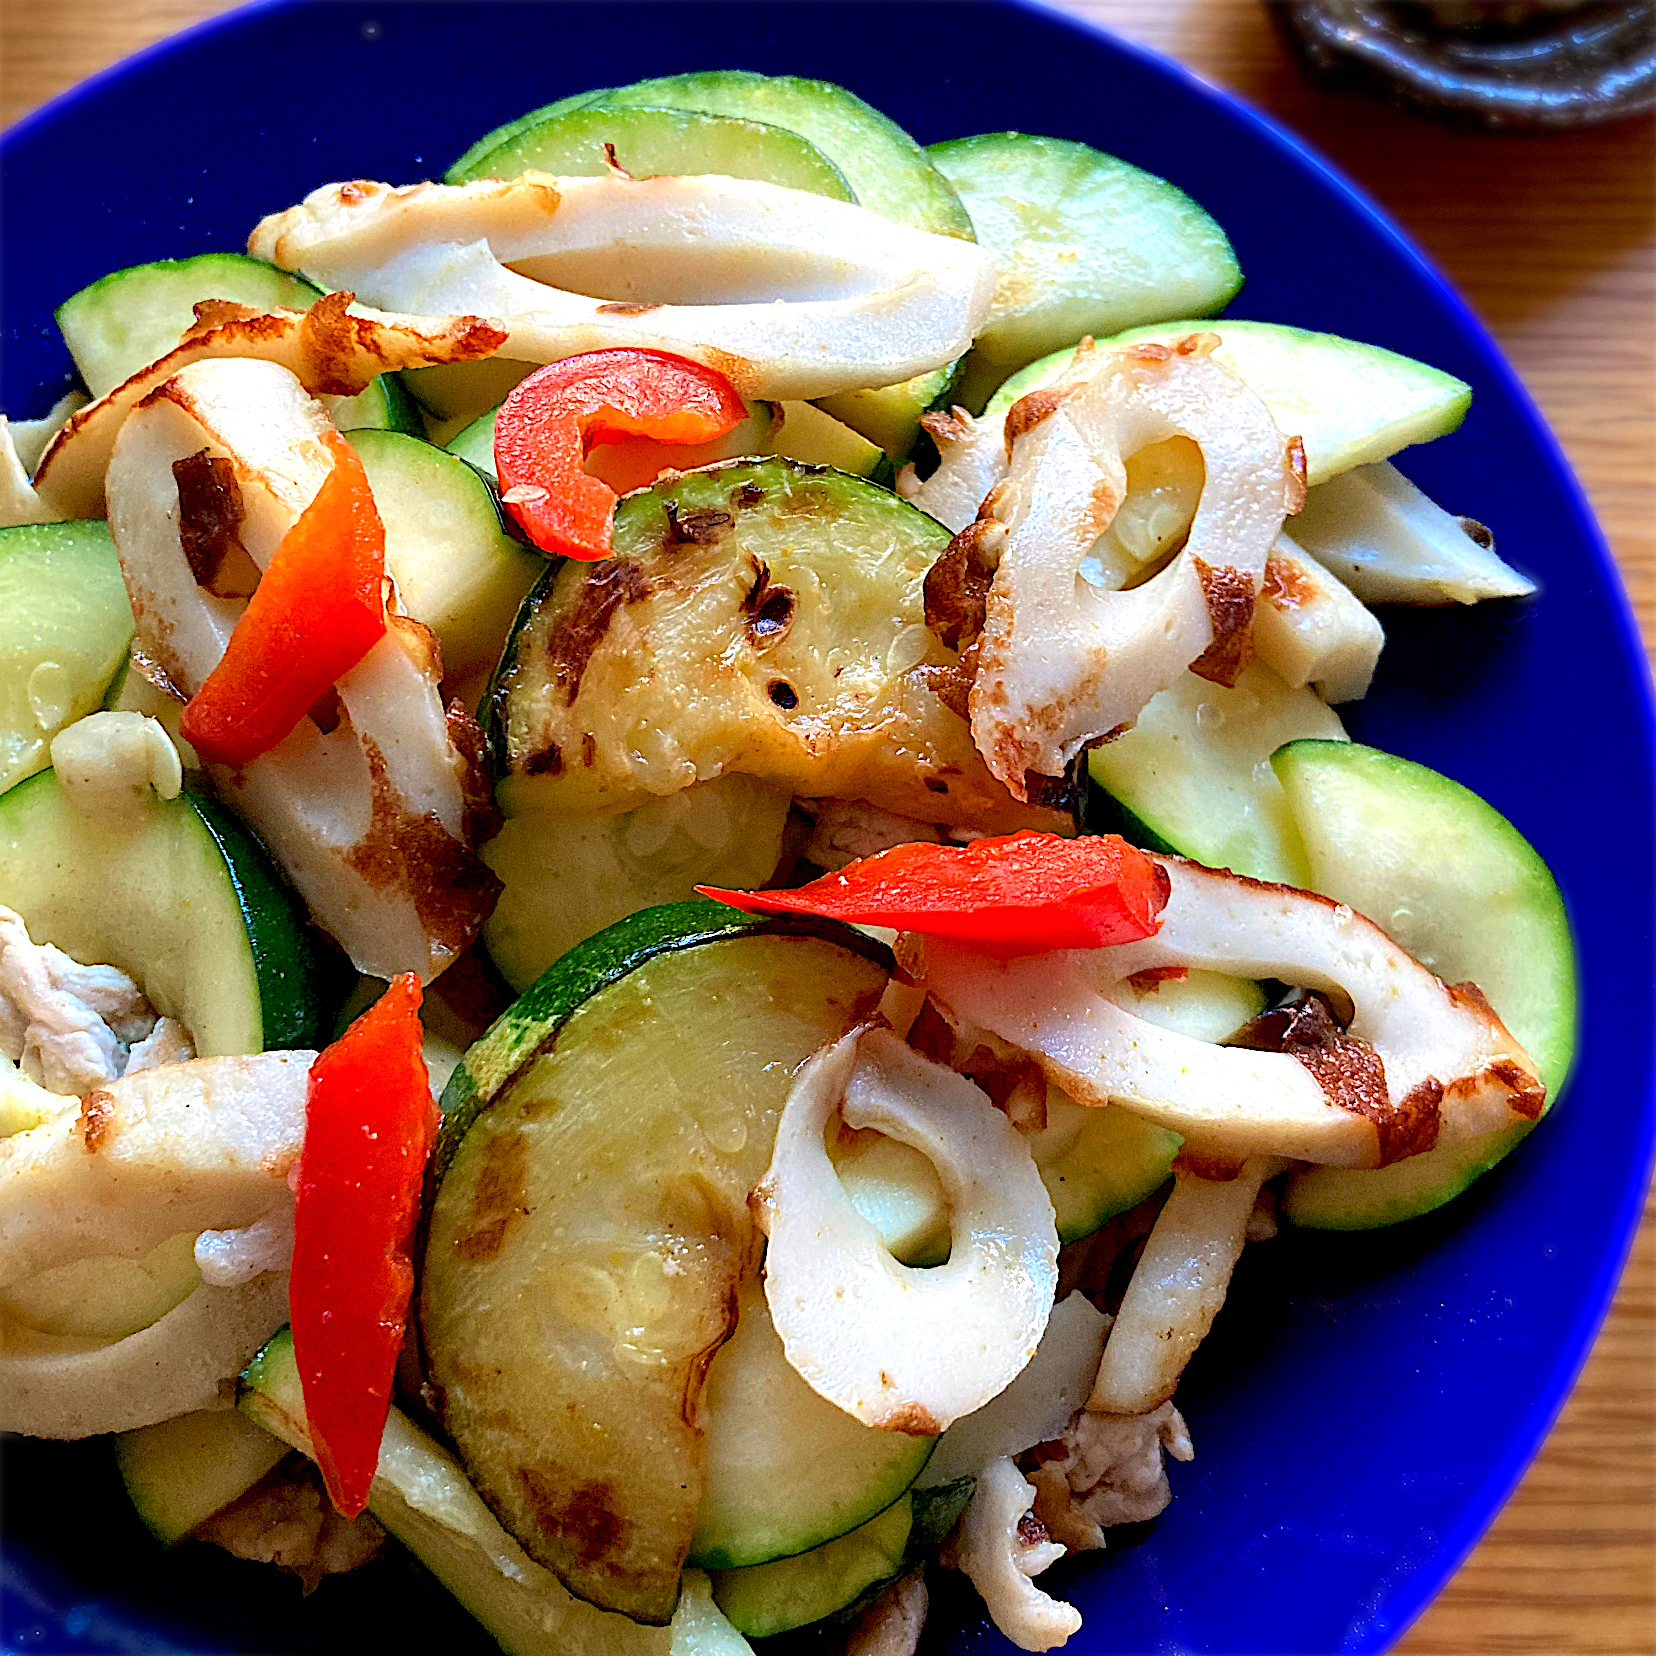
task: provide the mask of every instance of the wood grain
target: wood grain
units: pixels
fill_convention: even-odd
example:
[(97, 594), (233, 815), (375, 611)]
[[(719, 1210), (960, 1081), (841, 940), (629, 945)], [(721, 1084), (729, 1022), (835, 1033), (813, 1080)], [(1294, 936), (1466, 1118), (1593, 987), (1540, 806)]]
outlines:
[[(1073, 0), (1069, 9), (1171, 55), (1285, 122), (1371, 192), (1432, 256), (1483, 316), (1545, 411), (1587, 489), (1627, 582), (1649, 646), (1656, 646), (1656, 131), (1647, 119), (1578, 134), (1531, 138), (1454, 135), (1366, 101), (1312, 91), (1285, 60), (1260, 6), (1249, 0)], [(1605, 1331), (1544, 1450), (1488, 1536), (1399, 1648), (1402, 1656), (1653, 1656), (1656, 1646), (1656, 1210), (1651, 1206)], [(6, 124), (124, 55), (226, 8), (209, 0), (5, 0), (0, 7), (0, 117)]]

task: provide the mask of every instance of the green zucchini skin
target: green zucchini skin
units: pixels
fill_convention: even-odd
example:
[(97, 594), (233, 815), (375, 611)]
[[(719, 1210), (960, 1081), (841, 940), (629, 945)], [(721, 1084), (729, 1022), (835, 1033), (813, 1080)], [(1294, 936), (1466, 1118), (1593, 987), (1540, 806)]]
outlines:
[(699, 901), (656, 906), (621, 920), (566, 953), (505, 1011), (468, 1051), (445, 1087), (439, 1104), (444, 1118), (433, 1162), (434, 1183), (440, 1183), (467, 1131), (479, 1116), (537, 1056), (551, 1048), (563, 1026), (587, 1000), (657, 956), (740, 935), (801, 936), (831, 941), (891, 972), (896, 967), (888, 948), (858, 929), (805, 916), (749, 916), (718, 902)]
[(446, 173), (445, 182), (456, 185), (483, 178), (516, 178), (529, 169), (557, 176), (602, 176), (608, 169), (606, 145), (612, 146), (619, 166), (635, 177), (712, 174), (769, 182), (844, 201), (856, 199), (839, 169), (797, 133), (757, 121), (676, 109), (587, 107), (555, 112)]
[(113, 1444), (116, 1467), (134, 1507), (145, 1527), (165, 1546), (174, 1545), (257, 1483), (289, 1452), (286, 1445), (255, 1427), (245, 1415), (230, 1410), (195, 1412), (116, 1435)]
[[(1533, 847), (1491, 805), (1457, 782), (1410, 760), (1359, 744), (1299, 740), (1272, 755), (1310, 856), (1313, 888), (1368, 915), (1446, 982), (1474, 981), (1539, 1067), (1549, 1111), (1571, 1070), (1578, 1034), (1578, 975), (1568, 915), (1551, 873)], [(1282, 1206), (1289, 1220), (1304, 1228), (1354, 1230), (1398, 1223), (1444, 1205), (1505, 1157), (1534, 1125), (1521, 1123), (1464, 1144), (1431, 1150), (1379, 1170), (1312, 1168), (1290, 1177)]]
[(1001, 256), (1002, 287), (966, 361), (961, 401), (975, 410), (1006, 374), (1087, 334), (1100, 336), (1177, 317), (1204, 317), (1221, 311), (1242, 286), (1242, 271), (1224, 231), (1193, 199), (1168, 181), (1080, 142), (1004, 131), (930, 145), (928, 156), (954, 185), (974, 223), (978, 240)]

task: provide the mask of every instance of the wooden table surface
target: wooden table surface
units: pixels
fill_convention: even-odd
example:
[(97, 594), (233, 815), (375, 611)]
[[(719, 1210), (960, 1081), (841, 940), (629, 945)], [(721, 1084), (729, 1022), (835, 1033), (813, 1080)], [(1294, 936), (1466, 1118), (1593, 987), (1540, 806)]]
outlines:
[[(1455, 135), (1362, 100), (1316, 93), (1299, 81), (1254, 0), (1072, 0), (1071, 9), (1168, 54), (1273, 115), (1306, 138), (1377, 197), (1459, 287), (1487, 322), (1544, 410), (1586, 486), (1631, 591), (1649, 648), (1656, 643), (1656, 132), (1648, 118), (1579, 134), (1528, 138)], [(1403, 1656), (1647, 1656), (1656, 1646), (1656, 1213), (1651, 1207), (1608, 1324), (1556, 1428), (1511, 1503), (1444, 1593), (1398, 1648)], [(119, 57), (227, 7), (212, 0), (0, 0), (0, 122), (6, 124)]]

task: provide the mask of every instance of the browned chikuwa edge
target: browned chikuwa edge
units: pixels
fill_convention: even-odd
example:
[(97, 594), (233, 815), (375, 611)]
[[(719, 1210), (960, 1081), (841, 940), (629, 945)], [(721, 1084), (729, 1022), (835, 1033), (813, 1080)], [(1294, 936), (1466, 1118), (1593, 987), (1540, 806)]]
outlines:
[(84, 1148), (89, 1155), (97, 1153), (112, 1132), (115, 1100), (109, 1092), (99, 1089), (88, 1092), (81, 1100), (77, 1120), (77, 1125)]
[(383, 753), (370, 737), (361, 738), (371, 777), (372, 796), (369, 829), (344, 855), (343, 861), (369, 885), (379, 889), (407, 887), (423, 930), (441, 949), (456, 955), (475, 940), (504, 887), (470, 847), (450, 835), (434, 812), (416, 813), (409, 810), (390, 781)]
[(1271, 1009), (1252, 1021), (1232, 1041), (1232, 1045), (1290, 1055), (1310, 1072), (1331, 1104), (1371, 1121), (1376, 1128), (1381, 1166), (1432, 1148), (1438, 1136), (1443, 1087), (1428, 1077), (1395, 1106), (1390, 1099), (1383, 1061), (1372, 1046), (1341, 1029), (1326, 995), (1313, 992), (1293, 1005)]
[(1212, 567), (1192, 554), (1192, 561), (1201, 586), (1212, 626), (1212, 641), (1189, 668), (1200, 677), (1227, 687), (1232, 687), (1253, 655), (1252, 627), (1255, 603), (1255, 587), (1250, 577), (1232, 566)]
[(1312, 583), (1294, 564), (1274, 554), (1267, 558), (1261, 596), (1266, 603), (1281, 613), (1294, 610), (1316, 598), (1316, 590)]

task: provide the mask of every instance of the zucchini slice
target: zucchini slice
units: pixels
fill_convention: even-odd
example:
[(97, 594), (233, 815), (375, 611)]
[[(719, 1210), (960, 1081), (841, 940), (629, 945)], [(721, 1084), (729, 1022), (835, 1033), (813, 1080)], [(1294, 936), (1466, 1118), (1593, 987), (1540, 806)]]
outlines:
[(183, 334), (195, 323), (194, 306), (204, 300), (219, 299), (265, 308), (307, 309), (323, 293), (302, 277), (241, 253), (209, 253), (183, 259), (158, 261), (112, 272), (66, 299), (54, 313), (64, 340), (92, 398), (98, 398), (177, 346)]
[[(1538, 1066), (1550, 1109), (1571, 1068), (1577, 1033), (1577, 971), (1567, 914), (1553, 878), (1539, 855), (1507, 820), (1469, 789), (1423, 766), (1364, 745), (1296, 740), (1271, 758), (1310, 858), (1311, 887), (1367, 915), (1446, 982), (1474, 981)], [(1312, 1168), (1291, 1177), (1283, 1210), (1299, 1226), (1354, 1230), (1395, 1223), (1443, 1205), (1496, 1163), (1531, 1129), (1526, 1123), (1459, 1146), (1431, 1150), (1377, 1170)]]
[[(1309, 484), (1314, 485), (1354, 467), (1384, 460), (1401, 448), (1447, 435), (1460, 425), (1471, 403), (1471, 387), (1450, 374), (1386, 349), (1336, 336), (1268, 322), (1200, 318), (1136, 328), (1098, 342), (1104, 347), (1140, 341), (1169, 343), (1194, 332), (1210, 332), (1222, 339), (1215, 355), (1261, 397), (1281, 430), (1304, 442)], [(1074, 348), (1065, 348), (1014, 374), (989, 400), (985, 413), (1004, 412), (1023, 396), (1055, 380), (1071, 363)]]
[(245, 1493), (289, 1453), (288, 1446), (234, 1410), (194, 1412), (117, 1435), (113, 1441), (117, 1468), (140, 1520), (163, 1545), (173, 1545)]
[(905, 1493), (897, 1502), (855, 1530), (801, 1555), (738, 1570), (713, 1573), (713, 1600), (737, 1630), (750, 1637), (768, 1637), (816, 1622), (854, 1605), (872, 1587), (898, 1575), (904, 1562), (913, 1525), (913, 1498)]
[[(450, 1454), (392, 1406), (382, 1437), (367, 1510), (450, 1592), (510, 1656), (672, 1656), (669, 1634), (596, 1609), (567, 1592), (553, 1574), (531, 1561), (497, 1523)], [(237, 1404), (246, 1416), (287, 1446), (314, 1458), (290, 1330), (285, 1327), (261, 1350), (242, 1376)]]
[(472, 1048), (446, 1088), (420, 1303), (420, 1322), (442, 1416), (480, 1493), (528, 1552), (591, 1602), (655, 1624), (670, 1617), (701, 1502), (705, 1452), (694, 1422), (709, 1358), (730, 1333), (738, 1286), (756, 1262), (758, 1242), (746, 1200), (770, 1161), (776, 1122), (797, 1067), (870, 1014), (886, 987), (888, 958), (880, 945), (848, 927), (746, 922), (721, 905), (698, 903), (656, 908), (613, 926), (559, 960)]
[(134, 623), (113, 541), (104, 521), (78, 521), (0, 528), (0, 793), (49, 764), (49, 742), (62, 728), (99, 708), (124, 673)]
[(1176, 317), (1205, 317), (1220, 311), (1242, 286), (1242, 272), (1223, 230), (1194, 200), (1165, 180), (1079, 142), (1003, 131), (930, 145), (927, 156), (953, 184), (972, 220), (979, 241), (1000, 255), (1000, 272), (994, 304), (967, 357), (959, 400), (977, 408), (1008, 373), (1088, 334), (1100, 337)]
[(937, 1440), (878, 1430), (864, 1425), (818, 1395), (787, 1362), (760, 1284), (754, 1279), (742, 1292), (736, 1330), (711, 1360), (703, 1401), (706, 1442), (705, 1484), (687, 1562), (710, 1570), (750, 1566), (802, 1553), (855, 1529), (898, 1499), (922, 1471)]
[(847, 181), (857, 203), (890, 220), (934, 233), (974, 240), (971, 219), (948, 181), (909, 134), (841, 85), (790, 76), (769, 76), (747, 71), (704, 71), (655, 78), (598, 94), (588, 108), (607, 110), (642, 107), (687, 110), (765, 123), (799, 135), (825, 157)]
[[(72, 357), (93, 398), (98, 398), (177, 346), (194, 321), (194, 305), (213, 298), (262, 308), (308, 309), (323, 291), (302, 277), (245, 254), (210, 253), (179, 260), (163, 260), (114, 272), (68, 298), (55, 314)], [(419, 416), (395, 375), (381, 375), (356, 396), (323, 398), (340, 430), (375, 428), (419, 432)]]
[(387, 565), (404, 611), (431, 628), (440, 643), (445, 680), (458, 683), (493, 667), (521, 601), (546, 568), (546, 561), (507, 533), (492, 489), (480, 475), (460, 458), (403, 432), (359, 429), (348, 436), (360, 459), (385, 528)]
[(319, 951), (303, 907), (256, 840), (218, 803), (188, 792), (171, 801), (154, 800), (137, 826), (102, 826), (71, 805), (51, 771), (42, 772), (0, 796), (0, 903), (22, 915), (35, 942), (50, 942), (85, 964), (112, 964), (133, 977), (155, 1008), (185, 1024), (201, 1057), (320, 1046), (326, 1039), (333, 969)]
[(454, 185), (480, 178), (516, 178), (529, 169), (557, 176), (601, 176), (609, 169), (611, 151), (617, 164), (634, 177), (712, 174), (763, 181), (844, 201), (856, 200), (840, 170), (797, 133), (756, 121), (668, 108), (611, 108), (602, 106), (560, 111), (515, 132), (499, 144), (450, 167), (443, 182)]
[(964, 718), (939, 699), (937, 687), (958, 659), (925, 625), (923, 579), (950, 539), (944, 526), (867, 480), (778, 459), (729, 463), (665, 479), (619, 503), (609, 560), (551, 570), (527, 600), (490, 692), (491, 737), (504, 811), (584, 816), (623, 810), (721, 774), (747, 774), (797, 796), (863, 798), (909, 819), (993, 831), (1061, 825), (1058, 812), (1018, 805), (983, 766)]
[(1257, 660), (1247, 666), (1231, 689), (1187, 673), (1146, 705), (1133, 729), (1089, 754), (1089, 772), (1093, 783), (1129, 816), (1130, 836), (1212, 867), (1305, 889), (1311, 874), (1292, 812), (1269, 759), (1283, 743), (1305, 738), (1344, 741), (1341, 719), (1309, 688), (1292, 689)]
[(533, 811), (507, 818), (497, 836), (479, 849), (483, 860), (502, 882), (503, 890), (482, 935), (491, 959), (514, 989), (525, 990), (561, 955), (606, 927), (647, 907), (694, 899), (697, 884), (747, 890), (767, 884), (779, 866), (791, 795), (754, 778), (731, 773), (613, 816), (569, 818)]

